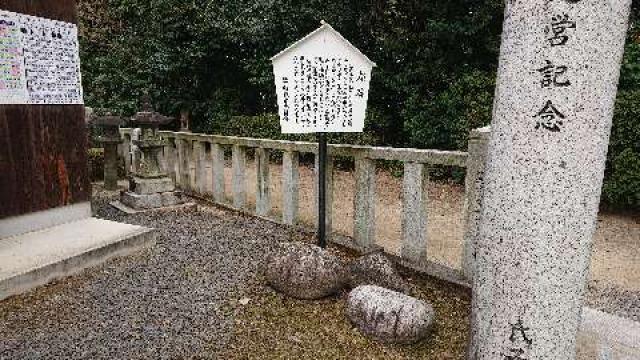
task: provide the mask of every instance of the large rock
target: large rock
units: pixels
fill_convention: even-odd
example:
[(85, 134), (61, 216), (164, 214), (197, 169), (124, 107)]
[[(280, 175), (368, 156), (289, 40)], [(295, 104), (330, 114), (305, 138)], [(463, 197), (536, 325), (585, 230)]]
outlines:
[(435, 314), (431, 306), (421, 300), (390, 290), (376, 286), (366, 285), (355, 289), (349, 294), (347, 306), (347, 314), (352, 323), (356, 325), (361, 332), (377, 340), (392, 343), (414, 343), (426, 337), (434, 320)]
[(363, 256), (356, 260), (349, 266), (347, 280), (348, 278), (348, 284), (352, 289), (362, 285), (375, 285), (386, 288), (406, 294), (410, 294), (410, 288), (408, 284), (398, 273), (394, 263), (386, 256), (382, 253), (378, 252)]
[(289, 296), (300, 299), (319, 299), (334, 294), (344, 286), (345, 272), (344, 264), (336, 257), (315, 245), (299, 243), (288, 243), (283, 245), (281, 249), (268, 257), (265, 274), (268, 282), (275, 289)]

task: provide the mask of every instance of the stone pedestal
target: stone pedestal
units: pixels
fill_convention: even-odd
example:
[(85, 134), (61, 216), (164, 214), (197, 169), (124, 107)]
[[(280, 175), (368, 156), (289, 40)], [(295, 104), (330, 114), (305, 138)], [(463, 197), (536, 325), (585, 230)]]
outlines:
[(116, 190), (118, 178), (118, 146), (122, 143), (119, 128), (124, 122), (122, 118), (108, 113), (103, 116), (99, 116), (93, 115), (93, 111), (87, 111), (89, 122), (93, 125), (102, 129), (102, 134), (97, 137), (97, 141), (102, 144), (104, 151), (104, 187), (108, 190)]
[(129, 191), (121, 193), (120, 203), (129, 208), (122, 208), (122, 211), (133, 212), (178, 205), (185, 203), (182, 192), (175, 191), (174, 181), (162, 171), (159, 164), (159, 155), (169, 143), (158, 134), (159, 125), (165, 125), (171, 122), (173, 118), (163, 116), (153, 111), (149, 97), (145, 96), (143, 100), (143, 111), (137, 113), (131, 122), (142, 127), (139, 137), (131, 142), (142, 152), (143, 157), (134, 171), (134, 175), (130, 179)]
[(576, 338), (582, 308), (601, 189), (620, 67), (631, 0), (506, 0), (505, 19), (484, 193), (479, 230), (472, 316), (472, 342), (468, 358), (488, 360), (567, 360), (575, 358)]
[(121, 194), (121, 203), (135, 210), (146, 210), (163, 207), (179, 205), (184, 203), (182, 192), (176, 191), (173, 181), (167, 177), (147, 179), (134, 176), (130, 181), (130, 190)]
[(118, 144), (121, 142), (119, 141), (105, 142), (103, 143), (104, 149), (104, 186), (106, 190), (116, 190), (118, 185), (117, 186), (118, 176)]

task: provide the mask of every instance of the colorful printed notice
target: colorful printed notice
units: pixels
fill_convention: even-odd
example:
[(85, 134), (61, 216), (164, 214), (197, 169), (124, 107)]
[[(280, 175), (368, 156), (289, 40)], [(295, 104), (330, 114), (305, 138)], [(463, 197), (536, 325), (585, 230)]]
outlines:
[(83, 94), (81, 82), (78, 37), (77, 28), (74, 24), (0, 10), (0, 104), (83, 104)]
[(0, 103), (4, 104), (17, 103), (21, 103), (27, 98), (23, 51), (22, 46), (22, 38), (17, 18), (0, 12)]

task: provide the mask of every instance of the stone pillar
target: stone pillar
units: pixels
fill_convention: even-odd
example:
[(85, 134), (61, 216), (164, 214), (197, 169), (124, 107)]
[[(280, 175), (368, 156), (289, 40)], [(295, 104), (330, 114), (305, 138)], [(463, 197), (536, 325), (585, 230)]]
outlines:
[(221, 203), (225, 203), (225, 179), (224, 175), (225, 163), (224, 149), (220, 144), (216, 143), (211, 143), (212, 161), (212, 167), (213, 197), (216, 202)]
[[(135, 173), (139, 171), (139, 166), (142, 159), (142, 154), (137, 145), (132, 144), (131, 148), (131, 163), (132, 165), (131, 172)], [(139, 141), (141, 138), (141, 134), (142, 130), (139, 128), (132, 129), (131, 138), (134, 141)]]
[(176, 182), (176, 167), (177, 163), (176, 159), (175, 138), (167, 138), (168, 142), (164, 149), (164, 154), (166, 161), (166, 168), (165, 170), (174, 183)]
[(193, 192), (198, 193), (197, 174), (197, 162), (198, 150), (199, 142), (191, 139), (189, 139), (188, 144), (189, 154), (188, 161), (189, 181), (190, 179), (189, 185), (189, 189)]
[(374, 160), (360, 157), (355, 159), (355, 182), (356, 192), (354, 200), (354, 237), (357, 245), (365, 251), (372, 249), (375, 245), (375, 199), (376, 193), (375, 188), (376, 182), (375, 171), (376, 169)]
[(190, 190), (191, 181), (191, 177), (190, 166), (192, 154), (191, 149), (191, 140), (181, 139), (176, 139), (178, 146), (179, 175), (179, 184), (180, 188), (184, 191)]
[(206, 142), (196, 141), (194, 143), (194, 151), (196, 186), (196, 191), (201, 195), (206, 195), (207, 191), (207, 161)]
[(295, 225), (298, 219), (299, 205), (299, 152), (285, 151), (283, 154), (282, 184), (283, 190), (283, 223), (289, 225)]
[(483, 196), (484, 178), (485, 166), (491, 129), (488, 125), (487, 127), (472, 130), (469, 137), (467, 166), (465, 184), (465, 192), (464, 215), (465, 220), (462, 267), (464, 275), (468, 280), (472, 280), (474, 271), (476, 254), (475, 248), (479, 231), (481, 205)]
[(167, 141), (167, 145), (163, 146), (158, 152), (158, 160), (159, 168), (161, 172), (168, 175), (169, 174), (168, 163), (169, 162), (167, 149), (168, 147), (168, 143), (167, 138), (163, 140)]
[(118, 187), (117, 180), (118, 182), (118, 147), (119, 141), (107, 141), (103, 143), (104, 149), (104, 186), (106, 190), (116, 190)]
[(429, 178), (428, 169), (424, 164), (407, 162), (404, 165), (403, 190), (402, 238), (401, 257), (415, 263), (419, 263), (427, 259), (427, 224), (428, 186)]
[(577, 333), (584, 297), (610, 131), (631, 0), (506, 0), (505, 18), (484, 194), (481, 216), (472, 311), (472, 342), (469, 355), (471, 359), (495, 360), (499, 359), (566, 360), (575, 358)]
[(122, 145), (123, 156), (124, 158), (125, 176), (129, 176), (131, 172), (132, 157), (131, 142), (131, 136), (127, 134), (123, 135), (124, 141)]
[(246, 149), (243, 147), (235, 144), (232, 149), (232, 162), (233, 176), (232, 180), (233, 200), (234, 207), (238, 209), (245, 209), (247, 195), (246, 194)]
[(271, 209), (270, 186), (269, 152), (263, 148), (257, 148), (255, 151), (256, 171), (257, 175), (256, 182), (256, 214), (260, 216), (268, 216)]

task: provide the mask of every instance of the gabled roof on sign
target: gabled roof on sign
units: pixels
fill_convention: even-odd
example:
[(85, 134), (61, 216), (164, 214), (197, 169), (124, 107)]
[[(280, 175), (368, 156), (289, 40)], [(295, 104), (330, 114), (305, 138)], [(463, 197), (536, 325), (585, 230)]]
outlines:
[(351, 49), (373, 67), (377, 66), (375, 62), (372, 61), (356, 47), (352, 44), (330, 25), (323, 20), (320, 27), (301, 39), (297, 41), (288, 47), (271, 58), (270, 60), (274, 61), (281, 56), (290, 51), (291, 51), (315, 35), (323, 31), (328, 31), (334, 35), (349, 48)]

